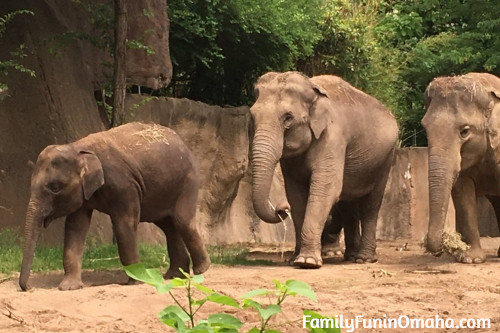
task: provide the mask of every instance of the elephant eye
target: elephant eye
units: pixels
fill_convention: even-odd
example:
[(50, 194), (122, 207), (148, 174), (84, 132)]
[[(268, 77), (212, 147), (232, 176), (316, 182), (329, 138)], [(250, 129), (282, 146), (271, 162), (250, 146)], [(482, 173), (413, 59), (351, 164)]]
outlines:
[(460, 131), (460, 136), (465, 139), (466, 138), (468, 137), (471, 132), (470, 127), (471, 126), (464, 126)]
[(290, 127), (292, 122), (294, 119), (294, 117), (292, 113), (288, 112), (284, 114), (284, 123), (286, 128), (288, 128)]
[(61, 182), (53, 182), (49, 184), (48, 187), (51, 192), (56, 193), (60, 192), (64, 186), (65, 185)]

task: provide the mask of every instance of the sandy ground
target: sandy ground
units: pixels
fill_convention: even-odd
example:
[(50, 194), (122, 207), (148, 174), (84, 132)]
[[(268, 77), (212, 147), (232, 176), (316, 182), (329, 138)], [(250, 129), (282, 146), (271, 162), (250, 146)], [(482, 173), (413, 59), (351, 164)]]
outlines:
[[(460, 318), (491, 318), (491, 329), (418, 329), (413, 330), (401, 328), (354, 329), (354, 332), (500, 332), (500, 259), (495, 257), (499, 239), (484, 239), (488, 254), (487, 263), (466, 265), (453, 262), (450, 258), (437, 258), (423, 254), (417, 243), (409, 243), (408, 251), (396, 251), (404, 242), (379, 242), (379, 262), (375, 264), (363, 264), (343, 263), (340, 258), (330, 258), (326, 260), (324, 267), (318, 270), (301, 270), (288, 266), (273, 249), (255, 249), (249, 257), (272, 259), (277, 262), (276, 266), (246, 267), (234, 267), (212, 266), (205, 275), (205, 284), (219, 292), (236, 298), (254, 288), (273, 288), (273, 280), (299, 279), (309, 283), (317, 293), (318, 303), (300, 297), (288, 298), (283, 305), (284, 311), (271, 324), (296, 321), (280, 328), (284, 332), (306, 332), (302, 327), (302, 309), (308, 308), (329, 316), (342, 315), (346, 318), (361, 316), (365, 318), (397, 318), (404, 315), (414, 318), (433, 319), (437, 315), (444, 319), (453, 318), (457, 325)], [(15, 279), (0, 283), (0, 332), (168, 332), (173, 330), (159, 323), (156, 314), (173, 301), (166, 295), (160, 295), (151, 287), (143, 284), (131, 286), (119, 285), (128, 279), (122, 271), (85, 272), (83, 276), (85, 288), (77, 291), (63, 292), (56, 290), (61, 278), (61, 273), (32, 276), (29, 284), (36, 289), (30, 292), (20, 292)], [(200, 319), (215, 311), (232, 313), (242, 320), (248, 329), (258, 322), (257, 316), (250, 310), (240, 310), (212, 304), (205, 306), (199, 313)], [(175, 291), (175, 295), (181, 295), (181, 291)]]

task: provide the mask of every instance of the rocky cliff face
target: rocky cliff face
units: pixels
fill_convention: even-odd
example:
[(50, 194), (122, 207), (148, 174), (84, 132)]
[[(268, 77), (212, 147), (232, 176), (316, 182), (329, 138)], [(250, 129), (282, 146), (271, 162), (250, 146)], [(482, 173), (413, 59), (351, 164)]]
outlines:
[[(70, 142), (93, 132), (104, 130), (94, 93), (103, 88), (109, 70), (106, 64), (109, 60), (107, 51), (100, 50), (85, 42), (73, 38), (61, 45), (63, 34), (73, 32), (95, 34), (95, 29), (90, 22), (90, 15), (83, 6), (67, 0), (29, 0), (23, 1), (5, 0), (0, 4), (0, 16), (23, 8), (30, 10), (35, 14), (18, 16), (8, 26), (5, 34), (0, 40), (0, 60), (11, 59), (11, 53), (22, 43), (26, 46), (28, 56), (21, 61), (27, 67), (35, 71), (36, 78), (16, 71), (11, 71), (8, 76), (1, 76), (0, 81), (9, 84), (9, 97), (0, 102), (0, 227), (23, 227), (32, 168), (40, 151), (49, 144)], [(129, 39), (138, 39), (144, 35), (143, 43), (152, 47), (155, 53), (147, 57), (144, 50), (129, 50), (128, 73), (127, 79), (130, 84), (147, 85), (155, 89), (170, 82), (172, 70), (168, 46), (168, 20), (165, 0), (149, 0), (139, 1), (129, 0)], [(62, 230), (57, 222), (59, 229), (53, 233), (44, 233), (45, 240), (60, 240)], [(144, 8), (153, 15), (144, 16)], [(59, 56), (49, 51), (59, 51)], [(112, 6), (112, 1), (107, 1)]]
[[(37, 50), (22, 61), (37, 73), (35, 78), (14, 71), (0, 80), (8, 84), (10, 97), (0, 102), (0, 228), (16, 228), (22, 232), (29, 196), (30, 176), (38, 155), (47, 145), (71, 142), (94, 132), (105, 130), (93, 92), (104, 88), (107, 54), (81, 41), (71, 41), (60, 57), (56, 57), (45, 44), (47, 36), (58, 36), (69, 31), (94, 31), (87, 12), (79, 5), (67, 0), (35, 0), (15, 1), (2, 1), (0, 15), (20, 9), (30, 9), (36, 15), (17, 17), (1, 40), (0, 59), (9, 59), (14, 46), (23, 43), (30, 50)], [(249, 168), (249, 144), (250, 118), (247, 107), (223, 108), (183, 99), (153, 99), (130, 94), (127, 98), (127, 109), (129, 120), (151, 121), (168, 126), (175, 130), (195, 153), (201, 168), (202, 184), (198, 208), (199, 225), (206, 242), (220, 244), (254, 241), (267, 243), (294, 242), (294, 229), (289, 219), (283, 224), (271, 225), (263, 222), (255, 216), (251, 201), (251, 176)], [(426, 149), (400, 149), (395, 158), (382, 208), (377, 235), (378, 239), (392, 239), (404, 237), (421, 238), (426, 231), (428, 218), (427, 159)], [(143, 42), (153, 47), (155, 54), (144, 56), (145, 50), (129, 50), (128, 83), (156, 88), (169, 83), (172, 69), (168, 53), (168, 20), (165, 0), (129, 1), (129, 39), (137, 39), (145, 33)], [(484, 200), (479, 200), (481, 236), (499, 236), (498, 228), (493, 210)], [(90, 234), (106, 241), (111, 241), (111, 227), (108, 217), (95, 212)], [(140, 240), (152, 242), (164, 242), (165, 238), (153, 224), (144, 223), (139, 226)], [(63, 231), (62, 220), (58, 220), (42, 233), (41, 242), (61, 243)], [(272, 185), (271, 201), (275, 204), (283, 200), (285, 196), (282, 177), (278, 166)], [(453, 226), (454, 207), (450, 204), (449, 227)], [(154, 15), (143, 15), (145, 8)]]
[[(199, 227), (206, 241), (212, 244), (221, 244), (243, 242), (253, 242), (276, 243), (294, 240), (294, 230), (290, 219), (286, 223), (287, 234), (283, 224), (271, 225), (263, 222), (255, 215), (251, 201), (251, 174), (249, 168), (249, 142), (250, 115), (247, 107), (231, 108), (223, 108), (183, 99), (147, 98), (129, 94), (127, 98), (128, 120), (136, 120), (161, 124), (175, 130), (197, 157), (201, 173), (201, 188), (199, 197), (198, 214)], [(276, 204), (285, 198), (284, 188), (281, 173), (278, 166), (271, 193), (271, 201)]]

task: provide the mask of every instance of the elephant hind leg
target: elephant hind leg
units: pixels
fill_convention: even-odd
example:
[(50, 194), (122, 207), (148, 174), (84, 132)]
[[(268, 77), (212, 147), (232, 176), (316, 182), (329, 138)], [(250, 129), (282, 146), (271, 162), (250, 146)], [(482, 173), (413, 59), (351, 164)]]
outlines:
[(325, 256), (333, 256), (343, 254), (343, 250), (340, 246), (340, 234), (342, 230), (342, 222), (343, 220), (339, 211), (338, 205), (335, 205), (331, 212), (329, 217), (326, 223), (321, 237), (322, 255)]
[(173, 224), (176, 231), (185, 244), (193, 262), (193, 271), (195, 275), (204, 273), (210, 267), (211, 263), (206, 247), (197, 227), (196, 216), (198, 193), (199, 186), (198, 181), (194, 174), (188, 174), (183, 185), (179, 196), (175, 205), (174, 211)]
[(169, 267), (167, 271), (163, 276), (167, 279), (171, 279), (175, 277), (184, 277), (179, 268), (180, 268), (185, 272), (189, 273), (190, 269), (190, 260), (188, 252), (185, 244), (181, 237), (175, 228), (174, 223), (174, 218), (168, 217), (159, 222), (155, 223), (165, 234), (167, 242), (167, 250), (170, 262)]
[(481, 247), (477, 215), (476, 200), (476, 192), (474, 180), (468, 177), (459, 177), (452, 190), (452, 197), (456, 212), (456, 222), (457, 228), (461, 234), (463, 239), (470, 247), (460, 258), (460, 262), (468, 264), (477, 263), (481, 263), (485, 261), (485, 254)]
[[(492, 205), (494, 209), (496, 218), (497, 220), (499, 231), (500, 229), (500, 197), (494, 196), (486, 196)], [(497, 253), (497, 256), (500, 257), (500, 246)]]
[(355, 260), (360, 248), (361, 237), (360, 232), (360, 228), (359, 205), (357, 200), (350, 202), (339, 202), (340, 216), (344, 232), (345, 244), (344, 261), (355, 261)]
[(359, 209), (361, 224), (361, 239), (359, 251), (356, 256), (356, 263), (371, 263), (379, 261), (376, 254), (376, 232), (378, 215), (381, 207), (387, 182), (391, 167), (392, 153), (381, 171), (381, 175), (372, 192), (357, 200), (359, 205)]

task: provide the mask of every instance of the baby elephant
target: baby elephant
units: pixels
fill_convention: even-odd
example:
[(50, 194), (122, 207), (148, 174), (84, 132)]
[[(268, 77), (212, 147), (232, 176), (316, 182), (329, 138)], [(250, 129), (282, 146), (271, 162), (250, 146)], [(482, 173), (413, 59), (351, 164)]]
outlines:
[(66, 216), (65, 227), (63, 263), (65, 275), (59, 286), (59, 290), (72, 290), (82, 288), (81, 273), (81, 263), (85, 240), (90, 224), (93, 210), (97, 210), (110, 216), (118, 245), (120, 259), (123, 266), (140, 262), (136, 237), (138, 222), (154, 222), (166, 235), (170, 266), (164, 278), (180, 276), (179, 267), (188, 272), (191, 254), (194, 274), (204, 273), (210, 267), (210, 260), (202, 239), (197, 230), (195, 216), (200, 181), (198, 166), (192, 153), (175, 132), (168, 128), (154, 124), (145, 124), (135, 122), (90, 135), (71, 144), (47, 146), (39, 155), (31, 180), (31, 195), (27, 212), (24, 240), (23, 258), (19, 281), (21, 289), (26, 291), (37, 240), (43, 227), (47, 227), (51, 221), (59, 217)]

